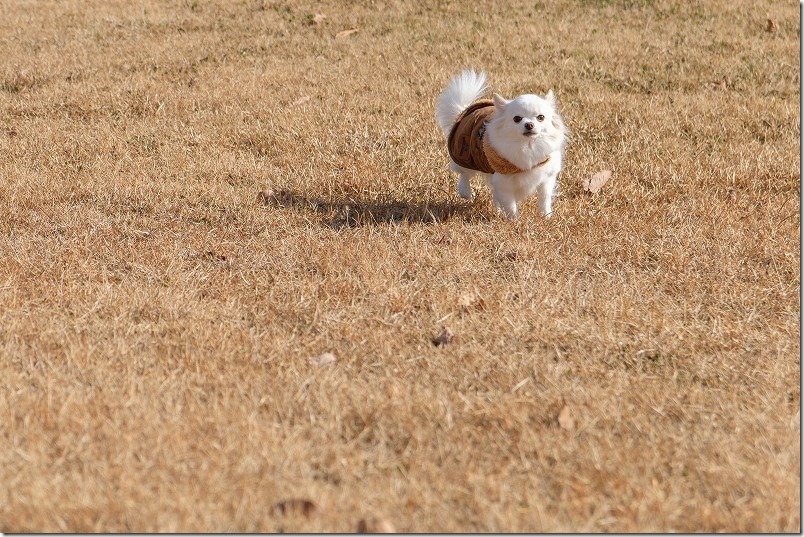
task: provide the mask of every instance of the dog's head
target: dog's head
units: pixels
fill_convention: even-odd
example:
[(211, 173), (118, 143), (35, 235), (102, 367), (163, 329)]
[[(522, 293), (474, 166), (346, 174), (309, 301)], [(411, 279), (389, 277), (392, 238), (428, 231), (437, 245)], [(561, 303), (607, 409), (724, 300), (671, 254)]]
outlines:
[(546, 150), (552, 151), (560, 148), (564, 141), (566, 129), (561, 116), (557, 113), (555, 97), (551, 89), (544, 97), (528, 94), (521, 95), (512, 100), (507, 100), (498, 94), (493, 94), (493, 102), (496, 109), (493, 121), (493, 127), (496, 141), (503, 144), (530, 145), (535, 144), (541, 146)]

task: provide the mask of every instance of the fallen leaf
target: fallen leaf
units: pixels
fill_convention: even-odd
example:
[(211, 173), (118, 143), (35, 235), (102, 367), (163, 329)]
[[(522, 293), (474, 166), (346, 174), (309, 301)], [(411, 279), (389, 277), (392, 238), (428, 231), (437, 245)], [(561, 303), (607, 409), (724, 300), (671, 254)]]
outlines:
[(259, 202), (265, 203), (269, 203), (274, 197), (274, 193), (273, 189), (268, 188), (261, 191), (257, 194), (257, 198)]
[(433, 339), (433, 344), (436, 346), (444, 346), (450, 343), (453, 339), (454, 335), (450, 329), (446, 327), (443, 327), (441, 333), (437, 337)]
[(204, 254), (205, 257), (211, 260), (220, 262), (224, 263), (227, 261), (227, 257), (225, 255), (221, 254), (216, 254), (215, 252), (211, 251), (206, 251)]
[(777, 30), (777, 26), (775, 22), (771, 19), (768, 19), (767, 22), (766, 31), (770, 33), (775, 33)]
[(612, 170), (604, 170), (594, 174), (591, 178), (584, 179), (582, 184), (584, 192), (597, 193), (606, 182), (612, 177)]
[(329, 352), (325, 352), (317, 356), (310, 358), (309, 361), (312, 365), (319, 366), (319, 367), (328, 365), (337, 361), (337, 357), (333, 353)]
[(737, 200), (737, 194), (735, 189), (733, 188), (729, 188), (727, 193), (728, 199), (732, 202), (736, 202)]
[(319, 13), (317, 13), (312, 16), (310, 20), (311, 24), (318, 25), (322, 24), (323, 22), (327, 17), (326, 15)]
[(284, 190), (275, 190), (270, 188), (266, 188), (257, 194), (257, 200), (267, 205), (270, 204), (278, 204), (280, 205), (291, 201), (292, 197), (291, 193)]
[(472, 309), (484, 310), (486, 306), (484, 299), (473, 292), (468, 292), (461, 295), (458, 300), (458, 303), (465, 312)]
[(293, 498), (277, 502), (273, 507), (273, 511), (275, 514), (288, 515), (301, 515), (307, 517), (309, 517), (317, 511), (317, 507), (315, 503), (308, 499), (300, 498)]
[(357, 525), (356, 533), (396, 533), (394, 526), (387, 520), (374, 517), (367, 519), (361, 519)]
[(311, 100), (311, 98), (309, 95), (305, 95), (300, 97), (291, 103), (291, 106), (298, 106), (307, 102)]
[(573, 430), (575, 426), (575, 421), (571, 414), (569, 407), (566, 405), (564, 405), (557, 417), (560, 427), (566, 430)]
[(350, 36), (358, 32), (360, 30), (357, 28), (352, 28), (354, 29), (345, 30), (338, 32), (335, 36), (336, 39), (339, 39)]

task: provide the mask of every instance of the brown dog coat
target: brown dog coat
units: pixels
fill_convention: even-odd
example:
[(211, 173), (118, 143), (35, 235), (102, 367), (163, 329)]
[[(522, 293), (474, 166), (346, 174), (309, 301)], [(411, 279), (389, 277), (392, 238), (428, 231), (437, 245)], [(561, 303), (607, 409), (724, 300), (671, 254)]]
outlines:
[[(525, 171), (521, 169), (497, 153), (491, 146), (485, 133), (487, 124), (493, 117), (495, 110), (492, 100), (481, 100), (472, 104), (463, 111), (457, 119), (451, 130), (447, 141), (449, 154), (453, 161), (462, 167), (488, 173), (499, 173), (505, 175), (509, 175)], [(533, 169), (550, 161), (549, 155), (545, 160), (533, 167)]]

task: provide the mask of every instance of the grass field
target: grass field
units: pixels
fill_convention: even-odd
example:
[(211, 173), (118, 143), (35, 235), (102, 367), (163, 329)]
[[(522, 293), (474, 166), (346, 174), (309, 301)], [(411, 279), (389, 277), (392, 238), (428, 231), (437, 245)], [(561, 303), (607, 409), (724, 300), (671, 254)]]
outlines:
[[(372, 2), (6, 0), (0, 18), (0, 526), (2, 532), (195, 532), (354, 531), (359, 527), (409, 532), (654, 532), (800, 532), (800, 8), (793, 2), (618, 0)], [(458, 197), (432, 103), (451, 76), (466, 66), (488, 71), (493, 89), (508, 97), (553, 88), (571, 135), (552, 219), (540, 218), (532, 199), (513, 224), (497, 215), (484, 186), (472, 203)], [(598, 194), (582, 192), (581, 181), (606, 168), (614, 173)], [(444, 328), (455, 336), (446, 346), (432, 343)], [(329, 351), (336, 361), (318, 365), (310, 360)]]

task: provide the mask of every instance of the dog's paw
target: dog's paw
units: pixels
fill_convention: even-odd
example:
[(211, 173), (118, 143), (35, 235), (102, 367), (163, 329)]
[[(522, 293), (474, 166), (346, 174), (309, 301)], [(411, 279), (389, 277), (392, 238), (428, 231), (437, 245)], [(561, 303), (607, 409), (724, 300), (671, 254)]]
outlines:
[(498, 205), (498, 208), (501, 213), (508, 221), (512, 221), (517, 220), (519, 216), (519, 212), (516, 204), (511, 204), (507, 205)]
[(546, 218), (551, 218), (553, 213), (551, 200), (543, 201), (545, 200), (540, 200), (538, 210), (540, 215)]

